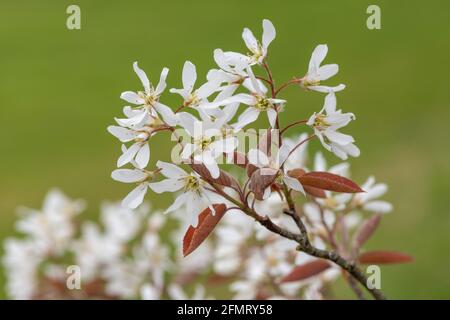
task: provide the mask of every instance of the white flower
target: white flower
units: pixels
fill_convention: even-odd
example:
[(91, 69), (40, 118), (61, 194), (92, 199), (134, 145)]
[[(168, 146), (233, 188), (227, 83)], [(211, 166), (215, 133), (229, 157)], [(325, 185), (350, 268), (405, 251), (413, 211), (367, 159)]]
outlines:
[(149, 181), (153, 178), (153, 174), (151, 172), (137, 168), (133, 169), (117, 169), (112, 172), (112, 178), (117, 181), (127, 183), (137, 183), (138, 185), (123, 199), (122, 204), (123, 206), (128, 207), (132, 209), (136, 208), (142, 203), (148, 188)]
[(307, 123), (309, 126), (313, 127), (316, 135), (320, 140), (323, 146), (328, 150), (332, 152), (341, 159), (346, 160), (349, 155), (355, 157), (359, 156), (360, 150), (353, 144), (354, 140), (352, 136), (340, 133), (337, 130), (347, 125), (350, 121), (355, 119), (354, 113), (345, 113), (343, 114), (341, 110), (336, 110), (336, 98), (334, 92), (330, 91), (328, 95), (326, 96), (324, 106), (319, 113), (314, 113), (309, 119)]
[(152, 109), (156, 110), (162, 117), (165, 122), (169, 125), (176, 125), (176, 118), (172, 110), (165, 105), (159, 102), (160, 95), (162, 94), (166, 87), (166, 80), (169, 69), (163, 68), (158, 85), (154, 88), (150, 82), (145, 72), (139, 68), (137, 62), (133, 62), (133, 67), (135, 72), (141, 81), (144, 89), (144, 91), (132, 92), (134, 91), (126, 91), (121, 94), (122, 99), (130, 103), (140, 106), (142, 108), (137, 112), (127, 121), (128, 125), (134, 125), (141, 122), (146, 113), (151, 112)]
[(255, 37), (250, 29), (244, 28), (242, 35), (242, 37), (247, 47), (250, 51), (249, 58), (251, 64), (261, 64), (266, 56), (268, 47), (273, 40), (275, 39), (276, 35), (276, 31), (271, 21), (264, 18), (263, 23), (263, 29), (262, 42), (259, 42)]
[[(282, 168), (283, 165), (287, 158), (289, 157), (290, 149), (287, 145), (282, 145), (279, 149), (277, 153), (273, 154), (269, 157), (264, 153), (260, 150), (256, 149), (251, 149), (248, 154), (249, 163), (261, 169), (261, 175), (277, 175), (277, 181), (286, 184), (287, 187), (300, 192), (305, 193), (302, 186), (298, 180), (287, 175)], [(270, 196), (271, 188), (269, 185), (264, 192), (263, 200)]]
[(194, 108), (201, 107), (202, 104), (208, 102), (207, 98), (219, 89), (219, 82), (213, 80), (207, 82), (194, 91), (194, 88), (197, 78), (196, 68), (194, 64), (189, 61), (186, 61), (183, 68), (182, 75), (182, 79), (183, 89), (178, 89), (172, 88), (169, 92), (179, 94), (184, 100), (183, 105), (186, 107), (190, 107)]
[(320, 85), (321, 81), (326, 80), (338, 73), (338, 64), (328, 64), (323, 66), (319, 66), (323, 61), (327, 55), (328, 49), (327, 45), (318, 45), (313, 52), (310, 60), (307, 74), (301, 79), (301, 86), (310, 90), (326, 93), (330, 91), (337, 92), (345, 89), (345, 85), (341, 84), (335, 87), (331, 87)]
[(366, 193), (360, 193), (355, 195), (353, 199), (353, 204), (361, 207), (365, 210), (378, 213), (387, 213), (391, 212), (393, 208), (392, 204), (385, 201), (377, 200), (373, 200), (381, 196), (386, 193), (388, 188), (386, 184), (380, 183), (375, 184), (375, 178), (371, 175), (367, 180), (362, 186), (362, 188)]
[(208, 121), (200, 121), (190, 114), (184, 112), (179, 114), (180, 124), (192, 138), (191, 142), (185, 143), (181, 155), (182, 159), (186, 161), (192, 156), (194, 163), (201, 163), (205, 165), (213, 178), (218, 178), (220, 174), (220, 170), (216, 161), (216, 159), (224, 154), (228, 154), (234, 151), (237, 146), (237, 139), (232, 135), (224, 135), (223, 129), (225, 124), (226, 118), (221, 121), (213, 121), (206, 119)]
[(150, 124), (151, 125), (144, 126), (138, 129), (130, 129), (119, 126), (110, 126), (107, 128), (110, 133), (119, 139), (123, 143), (134, 141), (134, 143), (128, 148), (124, 147), (122, 155), (119, 158), (117, 162), (117, 166), (120, 167), (134, 160), (138, 168), (144, 169), (148, 164), (150, 157), (150, 148), (148, 142), (149, 138), (154, 134), (154, 127)]
[(204, 105), (204, 109), (213, 109), (219, 106), (227, 105), (235, 103), (242, 103), (249, 106), (239, 117), (236, 126), (241, 128), (257, 120), (260, 114), (260, 113), (267, 112), (267, 116), (271, 127), (274, 129), (278, 112), (282, 111), (282, 108), (286, 101), (281, 99), (267, 98), (266, 95), (267, 90), (261, 82), (262, 81), (257, 80), (250, 68), (247, 68), (247, 72), (249, 77), (249, 81), (245, 81), (244, 85), (250, 92), (250, 94), (240, 93), (231, 97)]
[(18, 211), (23, 217), (16, 225), (18, 230), (26, 234), (35, 241), (36, 245), (49, 254), (60, 254), (66, 247), (74, 235), (75, 229), (72, 221), (84, 208), (84, 203), (79, 200), (74, 201), (65, 196), (61, 191), (54, 189), (49, 192), (46, 197), (41, 211), (23, 208)]
[(211, 192), (205, 189), (206, 183), (195, 173), (188, 173), (176, 165), (160, 161), (158, 161), (156, 166), (160, 169), (160, 173), (166, 177), (167, 179), (157, 182), (149, 183), (149, 187), (156, 193), (183, 191), (176, 199), (175, 201), (164, 213), (174, 212), (184, 206), (187, 214), (191, 215), (191, 225), (196, 226), (198, 222), (198, 216), (205, 208), (210, 208), (213, 213), (215, 212), (214, 208), (212, 205)]

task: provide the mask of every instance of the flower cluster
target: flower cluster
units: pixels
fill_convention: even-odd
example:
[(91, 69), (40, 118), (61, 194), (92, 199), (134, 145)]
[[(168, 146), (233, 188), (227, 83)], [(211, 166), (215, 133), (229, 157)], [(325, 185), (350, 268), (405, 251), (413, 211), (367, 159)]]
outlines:
[[(334, 278), (336, 274), (343, 274), (357, 294), (361, 295), (358, 286), (362, 286), (378, 299), (385, 298), (377, 288), (369, 286), (358, 264), (368, 261), (406, 262), (409, 256), (380, 252), (368, 257), (360, 256), (360, 249), (377, 227), (381, 214), (392, 210), (391, 205), (375, 199), (386, 191), (386, 185), (376, 184), (372, 177), (361, 187), (348, 178), (348, 164), (327, 168), (321, 152), (316, 155), (314, 168), (308, 168), (306, 161), (306, 145), (316, 137), (324, 148), (343, 160), (361, 155), (352, 135), (341, 132), (355, 117), (353, 113), (348, 113), (338, 109), (336, 94), (346, 88), (343, 84), (329, 86), (323, 83), (338, 73), (338, 64), (323, 64), (329, 48), (321, 43), (314, 50), (305, 73), (277, 86), (268, 62), (269, 47), (276, 37), (275, 26), (268, 20), (263, 20), (261, 38), (257, 37), (246, 27), (241, 35), (248, 50), (246, 54), (218, 49), (214, 50), (213, 57), (218, 67), (208, 71), (203, 82), (199, 83), (195, 65), (188, 60), (184, 64), (181, 77), (181, 88), (171, 88), (169, 92), (180, 96), (181, 100), (175, 107), (163, 103), (169, 69), (163, 68), (156, 88), (136, 62), (132, 66), (142, 85), (142, 90), (122, 92), (121, 98), (133, 106), (123, 107), (124, 118), (116, 118), (117, 125), (108, 127), (108, 131), (122, 142), (121, 153), (117, 162), (118, 168), (112, 172), (112, 179), (122, 182), (135, 184), (134, 188), (122, 201), (124, 207), (135, 209), (141, 205), (149, 188), (154, 193), (176, 193), (176, 199), (165, 212), (180, 213), (190, 225), (183, 237), (183, 255), (187, 256), (205, 247), (210, 239), (223, 237), (217, 244), (214, 265), (218, 274), (231, 270), (238, 279), (230, 285), (238, 298), (275, 297), (294, 298), (301, 290), (305, 297), (322, 297), (323, 282)], [(281, 96), (284, 89), (294, 84), (302, 91), (324, 93), (324, 103), (320, 111), (284, 124), (279, 116), (288, 110), (288, 101)], [(169, 133), (173, 146), (170, 162), (150, 161), (150, 140), (155, 134)], [(363, 210), (378, 213), (363, 222), (351, 241), (350, 234), (359, 223), (357, 211)], [(306, 287), (295, 283), (325, 271), (326, 275)], [(256, 131), (257, 121), (267, 123), (264, 130)], [(293, 131), (305, 125), (305, 130)]]
[[(273, 25), (269, 20), (263, 20), (263, 36), (259, 41), (248, 28), (244, 29), (242, 36), (249, 53), (245, 54), (218, 49), (214, 50), (214, 59), (218, 68), (209, 70), (204, 83), (198, 86), (198, 78), (195, 65), (189, 61), (185, 62), (182, 72), (182, 89), (171, 88), (169, 92), (180, 96), (182, 100), (178, 108), (172, 108), (161, 102), (162, 96), (166, 88), (166, 80), (169, 70), (163, 67), (158, 85), (154, 87), (136, 61), (133, 66), (135, 72), (142, 84), (142, 91), (126, 91), (121, 94), (121, 98), (134, 106), (125, 106), (123, 110), (125, 118), (116, 118), (117, 125), (108, 127), (108, 131), (122, 142), (121, 154), (117, 162), (118, 169), (113, 172), (112, 177), (118, 181), (128, 183), (137, 183), (137, 187), (124, 199), (123, 204), (131, 208), (136, 208), (143, 200), (148, 188), (157, 193), (165, 192), (188, 191), (179, 197), (170, 209), (177, 209), (185, 204), (190, 204), (186, 211), (199, 213), (206, 207), (213, 208), (207, 190), (209, 186), (202, 182), (202, 177), (158, 160), (154, 169), (148, 169), (150, 157), (150, 139), (159, 132), (168, 131), (178, 137), (177, 143), (181, 150), (175, 162), (185, 164), (197, 163), (205, 166), (211, 178), (216, 179), (220, 176), (220, 165), (223, 158), (232, 159), (239, 145), (239, 138), (248, 126), (257, 120), (262, 113), (266, 114), (270, 128), (280, 130), (279, 114), (285, 110), (286, 100), (277, 97), (283, 86), (276, 90), (267, 61), (268, 49), (277, 34)], [(338, 73), (338, 66), (334, 64), (321, 65), (326, 56), (328, 50), (326, 45), (319, 45), (313, 52), (306, 74), (290, 82), (299, 84), (300, 88), (327, 93), (323, 109), (303, 122), (312, 128), (314, 136), (318, 137), (325, 148), (343, 159), (359, 155), (359, 150), (355, 145), (352, 137), (338, 131), (356, 117), (351, 113), (344, 113), (336, 108), (336, 92), (346, 88), (342, 84), (334, 87), (326, 86), (320, 83)], [(268, 166), (268, 159), (260, 152), (249, 150), (248, 155), (250, 162), (254, 165)], [(281, 159), (275, 159), (278, 167), (273, 167), (273, 171), (281, 171), (284, 161), (289, 160), (290, 151), (280, 138)], [(297, 181), (284, 174), (283, 181), (294, 190), (300, 191), (302, 187)], [(256, 76), (253, 69), (259, 67), (266, 70), (268, 77)], [(162, 182), (156, 182), (159, 173), (168, 178)], [(129, 163), (133, 168), (121, 168)]]

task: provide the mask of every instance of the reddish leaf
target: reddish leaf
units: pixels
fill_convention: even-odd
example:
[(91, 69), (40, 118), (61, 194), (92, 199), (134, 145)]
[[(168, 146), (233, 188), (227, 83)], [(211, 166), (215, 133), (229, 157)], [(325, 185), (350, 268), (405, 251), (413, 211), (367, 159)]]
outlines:
[(183, 239), (183, 255), (186, 256), (195, 250), (208, 236), (212, 231), (223, 216), (226, 211), (226, 207), (225, 204), (214, 204), (215, 212), (214, 216), (209, 208), (204, 210), (200, 213), (197, 227), (189, 226), (189, 227)]
[(249, 163), (246, 168), (247, 170), (247, 176), (250, 177), (251, 177), (256, 170), (259, 170), (257, 169), (259, 168), (254, 165)]
[(298, 281), (306, 279), (317, 275), (326, 270), (331, 266), (329, 262), (321, 259), (318, 259), (295, 267), (290, 273), (283, 277), (280, 281), (282, 283)]
[(221, 170), (220, 172), (220, 176), (218, 178), (214, 179), (205, 165), (201, 164), (191, 164), (192, 169), (197, 172), (200, 176), (204, 178), (205, 180), (213, 182), (222, 186), (230, 187), (234, 189), (239, 189), (239, 183), (231, 176), (225, 172)]
[(413, 257), (407, 254), (399, 252), (389, 251), (371, 251), (364, 253), (359, 256), (359, 263), (364, 264), (386, 264), (407, 263), (413, 261)]
[(277, 176), (277, 174), (270, 175), (266, 174), (261, 174), (261, 170), (257, 169), (252, 175), (250, 179), (249, 186), (249, 190), (251, 190), (254, 194), (256, 199), (261, 200), (263, 199), (264, 190), (272, 184), (275, 180)]
[(288, 176), (298, 179), (304, 175), (306, 173), (305, 170), (298, 168), (296, 169), (289, 170), (288, 173), (287, 171)]
[(324, 190), (309, 186), (303, 186), (305, 192), (310, 195), (317, 198), (327, 198), (326, 194)]
[(365, 220), (355, 234), (353, 241), (353, 247), (356, 252), (361, 248), (364, 243), (370, 238), (377, 228), (380, 222), (381, 218), (381, 214), (376, 214)]
[[(319, 198), (326, 198), (326, 195), (324, 190), (316, 188), (311, 186), (303, 185), (305, 192), (314, 197)], [(306, 172), (302, 169), (298, 168), (297, 169), (289, 170), (288, 173), (289, 176), (298, 179), (301, 183), (300, 179)]]
[(338, 192), (350, 193), (354, 193), (363, 192), (363, 190), (355, 183), (347, 178), (330, 173), (326, 172), (308, 172), (298, 178), (302, 185), (307, 186), (314, 187), (320, 189), (328, 190)]

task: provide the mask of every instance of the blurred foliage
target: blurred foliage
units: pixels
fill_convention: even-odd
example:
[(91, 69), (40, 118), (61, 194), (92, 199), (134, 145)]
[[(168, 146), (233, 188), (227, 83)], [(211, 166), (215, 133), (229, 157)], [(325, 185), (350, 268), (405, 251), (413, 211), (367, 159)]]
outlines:
[[(14, 212), (18, 205), (39, 207), (46, 191), (56, 185), (71, 196), (85, 198), (89, 204), (89, 215), (94, 217), (101, 199), (120, 199), (131, 187), (111, 180), (110, 176), (121, 146), (105, 129), (125, 104), (118, 98), (121, 91), (138, 88), (139, 82), (130, 65), (137, 59), (155, 82), (162, 67), (169, 67), (169, 87), (180, 86), (183, 61), (189, 59), (197, 66), (200, 79), (213, 66), (212, 51), (216, 48), (245, 52), (240, 36), (244, 25), (260, 35), (262, 18), (271, 18), (279, 34), (270, 48), (270, 64), (278, 83), (305, 72), (313, 48), (320, 43), (327, 43), (330, 49), (326, 62), (339, 63), (341, 70), (329, 83), (347, 83), (347, 89), (338, 94), (338, 107), (356, 114), (357, 120), (346, 130), (356, 138), (363, 155), (351, 160), (353, 176), (361, 184), (370, 173), (391, 186), (387, 199), (395, 205), (394, 213), (385, 217), (376, 236), (369, 244), (370, 248), (398, 249), (413, 254), (417, 260), (411, 265), (383, 267), (382, 288), (390, 298), (450, 298), (450, 256), (448, 195), (450, 190), (450, 157), (448, 120), (450, 114), (448, 81), (450, 48), (450, 2), (442, 0), (418, 1), (399, 0), (395, 1), (245, 1), (231, 0), (219, 3), (212, 1), (75, 1), (81, 7), (82, 30), (66, 30), (66, 7), (74, 1), (22, 1), (2, 0), (0, 4), (0, 37), (2, 45), (0, 64), (0, 134), (2, 138), (0, 174), (0, 240), (13, 234)], [(306, 93), (292, 86), (284, 95), (289, 102), (281, 121), (305, 117), (322, 108), (323, 94)], [(382, 30), (366, 29), (366, 9), (369, 4), (379, 4), (382, 11)], [(152, 144), (152, 159), (167, 158), (168, 149), (160, 136)], [(167, 206), (171, 199), (165, 196), (149, 196), (157, 207)], [(180, 102), (172, 94), (162, 100), (173, 106)], [(338, 159), (327, 153), (329, 161), (336, 164)], [(349, 290), (341, 289), (343, 295), (351, 297)], [(0, 288), (5, 286), (1, 275)]]

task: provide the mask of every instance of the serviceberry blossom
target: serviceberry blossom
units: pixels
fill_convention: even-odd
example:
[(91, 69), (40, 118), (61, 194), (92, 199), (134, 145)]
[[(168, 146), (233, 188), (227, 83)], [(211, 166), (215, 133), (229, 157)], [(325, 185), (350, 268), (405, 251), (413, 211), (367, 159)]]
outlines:
[(182, 75), (182, 80), (183, 88), (179, 89), (172, 88), (169, 92), (178, 94), (184, 99), (183, 104), (184, 107), (189, 107), (194, 108), (199, 107), (201, 111), (201, 105), (208, 102), (207, 98), (219, 89), (219, 83), (216, 81), (209, 81), (205, 83), (197, 89), (194, 90), (194, 87), (197, 80), (197, 74), (195, 65), (191, 61), (186, 61), (183, 68)]
[(128, 102), (139, 106), (139, 109), (133, 117), (126, 122), (129, 125), (136, 125), (140, 123), (148, 112), (154, 117), (155, 116), (152, 110), (154, 110), (161, 114), (165, 121), (170, 125), (175, 124), (173, 114), (170, 108), (159, 102), (160, 96), (166, 88), (166, 80), (169, 70), (168, 68), (163, 68), (158, 85), (153, 87), (144, 71), (139, 68), (137, 62), (133, 62), (133, 67), (143, 86), (144, 91), (132, 92), (134, 91), (126, 91), (121, 94), (122, 99)]
[(160, 161), (158, 161), (156, 166), (160, 169), (160, 173), (167, 178), (161, 181), (150, 183), (148, 186), (156, 193), (184, 191), (176, 198), (175, 202), (164, 212), (167, 213), (178, 210), (182, 207), (185, 207), (187, 213), (193, 216), (192, 217), (193, 225), (196, 225), (197, 215), (206, 208), (210, 208), (214, 212), (213, 204), (211, 198), (213, 195), (206, 189), (207, 185), (200, 177), (197, 173), (188, 173), (184, 170), (176, 165)]
[(336, 97), (334, 92), (331, 90), (325, 98), (325, 102), (322, 110), (318, 113), (314, 113), (308, 120), (307, 125), (311, 126), (324, 147), (328, 150), (332, 152), (341, 159), (346, 160), (349, 156), (358, 157), (360, 153), (359, 148), (354, 145), (354, 139), (352, 136), (340, 133), (338, 130), (347, 125), (350, 121), (355, 119), (354, 113), (344, 113), (340, 110), (336, 110)]
[[(147, 194), (174, 193), (175, 197), (166, 210), (184, 226), (172, 238), (183, 236), (182, 246), (172, 259), (154, 233), (141, 237), (142, 242), (129, 253), (130, 261), (121, 261), (122, 251), (115, 245), (121, 242), (107, 237), (97, 229), (86, 226), (85, 237), (99, 244), (97, 248), (92, 244), (92, 253), (102, 249), (120, 262), (108, 268), (102, 279), (107, 279), (106, 294), (111, 296), (153, 298), (188, 298), (183, 284), (202, 275), (200, 269), (211, 270), (211, 277), (231, 277), (229, 289), (234, 298), (263, 299), (328, 298), (324, 289), (343, 273), (352, 290), (361, 298), (360, 285), (376, 299), (385, 298), (379, 290), (367, 285), (367, 280), (359, 265), (375, 258), (362, 247), (375, 230), (382, 213), (390, 211), (393, 206), (378, 199), (387, 189), (384, 184), (375, 184), (372, 177), (361, 187), (351, 179), (347, 162), (328, 167), (322, 152), (317, 152), (311, 164), (307, 149), (317, 138), (322, 146), (342, 160), (359, 156), (360, 152), (352, 135), (339, 132), (356, 117), (337, 109), (336, 92), (344, 90), (344, 84), (333, 87), (321, 84), (338, 72), (338, 64), (322, 64), (328, 52), (326, 44), (315, 47), (305, 77), (280, 82), (269, 66), (267, 49), (277, 34), (270, 20), (263, 20), (263, 34), (260, 42), (247, 27), (241, 34), (250, 53), (246, 55), (216, 48), (212, 54), (217, 67), (207, 71), (205, 80), (200, 83), (195, 65), (188, 60), (184, 64), (181, 77), (182, 88), (169, 90), (183, 98), (181, 104), (167, 106), (161, 102), (168, 70), (164, 67), (158, 87), (154, 88), (143, 71), (134, 63), (134, 69), (144, 87), (143, 91), (122, 93), (122, 98), (138, 107), (123, 107), (124, 118), (116, 118), (117, 125), (108, 127), (108, 131), (122, 142), (122, 152), (112, 176), (114, 180), (137, 185), (121, 202), (125, 208), (139, 208)], [(303, 92), (316, 91), (327, 93), (322, 109), (308, 118), (298, 117), (301, 107), (297, 105), (291, 115), (288, 102), (283, 95), (285, 88), (294, 84), (304, 88)], [(150, 161), (150, 143), (156, 133), (172, 141), (170, 162)], [(173, 283), (165, 284), (166, 262), (187, 271)], [(398, 256), (389, 253), (380, 259), (395, 262), (410, 260), (409, 256)], [(207, 284), (192, 297), (210, 297)], [(269, 121), (262, 128), (254, 122), (264, 113)], [(168, 144), (164, 144), (162, 150), (169, 151)], [(194, 260), (186, 260), (180, 256), (189, 256)], [(110, 248), (105, 241), (112, 243)]]
[(271, 43), (276, 37), (276, 31), (271, 21), (264, 19), (262, 24), (263, 28), (262, 41), (257, 40), (250, 29), (244, 28), (242, 35), (242, 37), (247, 47), (250, 51), (248, 57), (250, 65), (257, 64), (262, 64), (268, 52), (268, 48)]
[(335, 87), (330, 87), (321, 85), (321, 81), (326, 80), (337, 74), (339, 68), (337, 64), (329, 64), (321, 66), (321, 64), (325, 58), (328, 52), (328, 46), (323, 44), (317, 46), (314, 50), (311, 57), (309, 64), (308, 70), (305, 76), (301, 79), (300, 84), (303, 87), (310, 90), (327, 93), (331, 91), (336, 92), (341, 91), (345, 89), (345, 85), (341, 84)]

